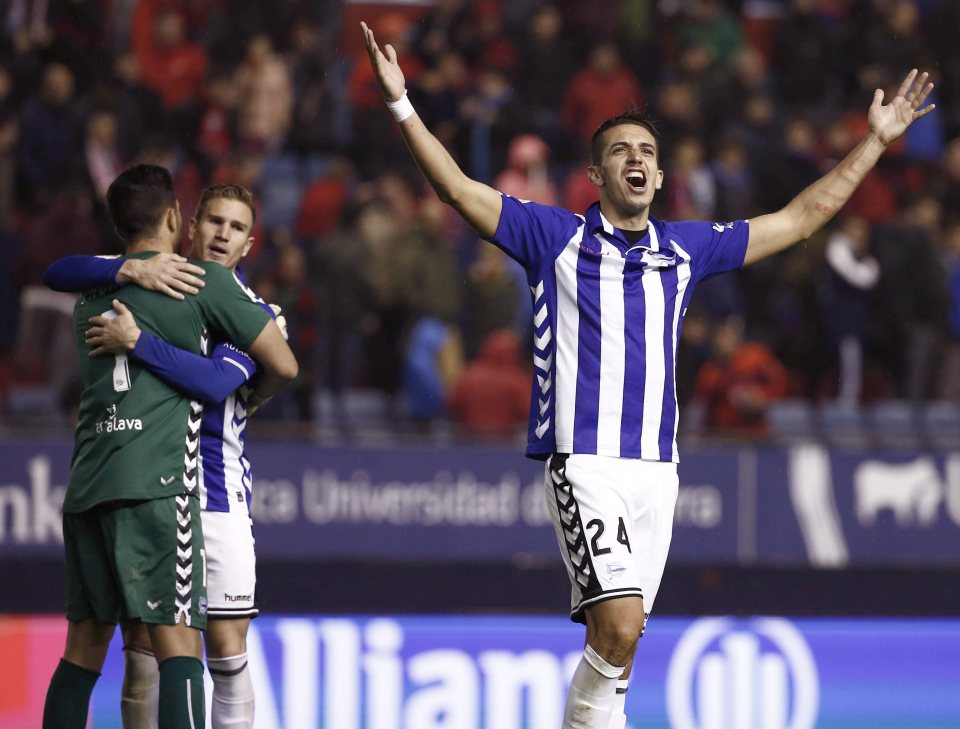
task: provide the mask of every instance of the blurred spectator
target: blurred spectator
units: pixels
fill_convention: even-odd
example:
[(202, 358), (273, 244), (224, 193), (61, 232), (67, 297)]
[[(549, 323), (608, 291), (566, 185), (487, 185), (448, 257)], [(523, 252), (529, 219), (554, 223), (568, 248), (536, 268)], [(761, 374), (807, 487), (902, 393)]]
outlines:
[(288, 141), (289, 147), (301, 153), (334, 152), (344, 151), (349, 140), (349, 106), (347, 95), (348, 62), (338, 54), (333, 29), (314, 22), (307, 18), (298, 18), (291, 27), (289, 44), (291, 48), (289, 58), (293, 88), (293, 121)]
[(938, 341), (945, 329), (949, 304), (939, 238), (939, 222), (942, 212), (936, 199), (925, 194), (909, 202), (899, 217), (889, 224), (876, 227), (874, 252), (880, 264), (881, 276), (877, 293), (882, 306), (875, 323), (885, 334), (885, 366), (891, 369), (894, 378), (892, 395), (918, 402), (930, 396), (934, 379)]
[(700, 367), (695, 386), (695, 396), (703, 404), (706, 428), (721, 432), (761, 434), (767, 429), (765, 414), (769, 404), (786, 396), (788, 381), (786, 371), (771, 350), (762, 343), (744, 339), (744, 321), (731, 317), (719, 323), (713, 335), (711, 357)]
[(462, 121), (460, 111), (461, 101), (470, 91), (471, 80), (464, 58), (457, 52), (449, 51), (439, 57), (434, 67), (426, 69), (420, 76), (417, 86), (418, 98), (418, 113), (424, 121), (434, 129), (438, 138), (452, 150), (460, 141), (461, 125)]
[[(693, 0), (687, 7), (686, 18), (678, 25), (677, 36), (681, 58), (681, 65), (688, 63), (700, 76), (700, 72), (724, 71), (731, 65), (736, 55), (743, 46), (744, 40), (740, 20), (724, 4), (721, 0)], [(682, 60), (695, 55), (697, 60)]]
[(860, 402), (862, 392), (864, 348), (868, 334), (869, 317), (874, 291), (880, 278), (879, 264), (869, 251), (870, 226), (865, 219), (851, 215), (843, 215), (828, 240), (824, 267), (819, 281), (818, 294), (823, 330), (827, 335), (837, 365), (839, 386), (836, 399), (844, 405), (857, 406)]
[(277, 252), (273, 266), (252, 287), (266, 302), (280, 306), (287, 323), (288, 342), (299, 363), (299, 373), (296, 379), (265, 409), (263, 413), (275, 412), (287, 419), (295, 419), (309, 423), (313, 417), (312, 399), (315, 381), (315, 362), (317, 323), (316, 318), (317, 302), (315, 292), (307, 275), (306, 257), (303, 251), (290, 237), (286, 229), (273, 232), (273, 246)]
[(453, 328), (434, 317), (424, 317), (415, 324), (411, 332), (404, 354), (402, 389), (405, 413), (417, 427), (427, 428), (435, 421), (445, 416), (447, 396), (463, 368), (463, 358), (458, 334)]
[(721, 138), (711, 168), (716, 187), (717, 207), (717, 217), (725, 220), (748, 219), (758, 214), (759, 208), (757, 204), (753, 170), (749, 162), (747, 150), (738, 134), (730, 133)]
[(146, 144), (147, 140), (155, 136), (163, 127), (165, 120), (162, 102), (158, 94), (143, 83), (137, 55), (131, 51), (123, 51), (118, 55), (113, 67), (113, 78), (106, 79), (101, 86), (105, 96), (104, 103), (114, 110), (118, 127), (118, 146), (123, 160), (132, 160), (139, 154)]
[(824, 0), (791, 0), (787, 15), (778, 29), (773, 46), (773, 69), (784, 104), (792, 110), (804, 110), (810, 113), (829, 108), (841, 97), (843, 75), (836, 72), (842, 58), (840, 51), (843, 40), (840, 34), (840, 26), (825, 15), (821, 10)]
[(173, 111), (184, 111), (201, 99), (207, 64), (207, 57), (203, 47), (188, 40), (185, 9), (161, 0), (140, 0), (132, 21), (132, 45), (137, 54), (142, 79), (146, 85), (157, 91), (166, 109)]
[(561, 143), (560, 121), (556, 112), (562, 105), (565, 90), (575, 70), (575, 65), (572, 44), (568, 36), (563, 33), (563, 19), (559, 10), (552, 4), (545, 4), (535, 10), (528, 22), (524, 40), (519, 46), (519, 67), (522, 71), (515, 76), (519, 92), (524, 100), (531, 129), (550, 144)]
[(349, 205), (334, 221), (334, 227), (325, 233), (305, 234), (310, 259), (309, 276), (317, 296), (317, 350), (315, 354), (319, 384), (327, 389), (331, 397), (336, 425), (345, 430), (349, 423), (344, 396), (347, 389), (360, 384), (359, 372), (362, 355), (363, 333), (376, 325), (372, 301), (373, 295), (367, 275), (371, 256), (367, 239), (357, 227), (358, 205)]
[(716, 189), (714, 177), (706, 163), (703, 146), (696, 137), (684, 137), (674, 146), (669, 166), (670, 174), (666, 175), (664, 184), (668, 205), (668, 215), (671, 219), (686, 220), (713, 220), (716, 201)]
[(478, 356), (481, 345), (489, 335), (498, 330), (509, 330), (526, 332), (526, 325), (520, 330), (517, 325), (526, 312), (522, 305), (526, 297), (526, 287), (521, 280), (524, 274), (518, 265), (511, 261), (501, 250), (482, 241), (478, 241), (476, 259), (468, 270), (464, 294), (463, 318), (464, 348), (467, 359), (473, 359)]
[(309, 183), (304, 191), (297, 216), (295, 232), (299, 238), (319, 238), (332, 231), (337, 224), (346, 203), (353, 184), (354, 170), (348, 159), (340, 156), (330, 161), (326, 173)]
[[(406, 151), (398, 139), (399, 133), (389, 112), (385, 112), (383, 96), (367, 57), (365, 49), (361, 47), (353, 59), (347, 86), (352, 118), (352, 157), (364, 177), (374, 177), (380, 170), (408, 163)], [(380, 18), (377, 25), (382, 47), (392, 45), (404, 70), (405, 79), (408, 90), (416, 87), (423, 66), (413, 53), (409, 41), (411, 30), (409, 22), (400, 14), (388, 13)]]
[(619, 52), (615, 44), (605, 40), (592, 47), (586, 62), (573, 76), (564, 94), (562, 117), (564, 127), (579, 150), (585, 149), (592, 135), (605, 119), (620, 114), (629, 107), (643, 108), (645, 96), (638, 79), (633, 72), (622, 64)]
[(78, 177), (81, 149), (79, 124), (74, 104), (74, 75), (68, 67), (60, 63), (51, 63), (44, 69), (41, 87), (36, 95), (26, 101), (22, 114), (18, 150), (18, 159), (31, 200), (36, 205), (45, 205), (54, 193)]
[[(422, 18), (417, 22), (412, 40), (412, 47), (419, 58), (426, 64), (436, 65), (440, 58), (446, 54), (461, 48), (463, 36), (470, 24), (471, 18), (467, 0), (436, 0)], [(377, 26), (383, 26), (381, 21)]]
[(540, 137), (532, 134), (525, 134), (515, 137), (510, 143), (507, 159), (507, 167), (494, 179), (493, 188), (519, 199), (531, 200), (546, 205), (559, 205), (559, 196), (556, 186), (551, 178), (548, 164), (550, 149)]
[(949, 322), (949, 334), (944, 358), (941, 365), (938, 392), (939, 397), (960, 403), (960, 218), (955, 218), (947, 226), (944, 233), (944, 258), (950, 297)]
[(234, 147), (237, 139), (237, 113), (240, 101), (238, 84), (233, 74), (222, 72), (215, 72), (209, 76), (206, 83), (202, 110), (197, 133), (196, 145), (197, 149), (211, 168), (222, 162)]
[(501, 69), (489, 66), (479, 72), (474, 91), (461, 105), (461, 113), (465, 120), (469, 154), (468, 171), (472, 178), (491, 184), (497, 172), (505, 165), (508, 144), (520, 129), (523, 111), (515, 91), (507, 77)]
[(249, 41), (246, 57), (237, 72), (239, 120), (238, 131), (241, 142), (255, 150), (273, 152), (282, 147), (291, 123), (293, 104), (293, 92), (289, 69), (285, 60), (274, 52), (271, 40), (265, 34), (258, 34)]
[(448, 399), (448, 408), (453, 419), (467, 434), (485, 436), (508, 436), (516, 433), (527, 420), (530, 396), (530, 373), (522, 365), (519, 345), (515, 334), (509, 331), (499, 330), (490, 333), (483, 342), (478, 357), (468, 363), (454, 385)]
[(107, 188), (126, 166), (118, 147), (116, 116), (109, 111), (101, 110), (93, 113), (88, 120), (84, 148), (87, 175), (96, 197), (101, 204), (105, 201)]
[(454, 243), (446, 233), (444, 223), (447, 209), (435, 196), (420, 200), (416, 217), (408, 227), (397, 230), (392, 241), (392, 276), (401, 305), (413, 320), (431, 316), (449, 325), (459, 321), (462, 302), (462, 278), (459, 274)]

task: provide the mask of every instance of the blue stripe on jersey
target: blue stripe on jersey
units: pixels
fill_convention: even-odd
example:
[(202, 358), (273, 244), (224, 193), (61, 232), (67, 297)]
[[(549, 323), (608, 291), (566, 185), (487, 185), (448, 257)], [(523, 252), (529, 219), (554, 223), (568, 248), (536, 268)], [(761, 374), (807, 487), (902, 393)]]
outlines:
[(673, 446), (676, 429), (675, 386), (674, 318), (676, 314), (675, 305), (677, 296), (678, 272), (676, 266), (661, 271), (660, 280), (663, 287), (665, 303), (663, 344), (665, 377), (661, 420), (659, 434), (659, 446), (660, 460), (669, 461), (673, 459)]
[(599, 418), (598, 384), (600, 380), (602, 350), (601, 346), (600, 257), (581, 250), (577, 262), (577, 302), (580, 326), (577, 367), (573, 443), (574, 452), (595, 453), (597, 448), (597, 429)]
[(639, 454), (644, 410), (646, 369), (646, 343), (644, 323), (646, 318), (646, 305), (641, 277), (624, 275), (624, 319), (625, 361), (623, 389), (623, 407), (621, 419), (621, 435), (620, 444), (621, 454), (632, 453)]
[(204, 407), (203, 419), (201, 427), (201, 450), (203, 482), (203, 488), (206, 494), (206, 499), (202, 506), (205, 510), (220, 512), (230, 511), (228, 490), (225, 486), (225, 466), (223, 449), (222, 424), (224, 420), (226, 405), (232, 398), (228, 397), (225, 401), (213, 406)]

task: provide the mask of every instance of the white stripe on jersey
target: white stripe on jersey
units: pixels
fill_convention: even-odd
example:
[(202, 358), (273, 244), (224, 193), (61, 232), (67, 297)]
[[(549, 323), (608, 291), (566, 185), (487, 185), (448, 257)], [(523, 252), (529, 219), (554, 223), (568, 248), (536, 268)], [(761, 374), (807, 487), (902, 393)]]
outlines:
[(619, 456), (621, 448), (621, 427), (623, 408), (623, 388), (626, 365), (625, 326), (625, 310), (623, 294), (625, 259), (612, 243), (601, 238), (604, 252), (609, 251), (600, 261), (600, 303), (602, 323), (600, 350), (600, 372), (597, 437), (597, 455)]
[(556, 331), (555, 335), (556, 349), (555, 371), (556, 383), (555, 437), (557, 450), (568, 451), (572, 449), (573, 441), (578, 363), (579, 329), (579, 316), (577, 296), (577, 267), (580, 247), (579, 242), (583, 234), (582, 224), (556, 259), (554, 265), (557, 299)]
[(242, 371), (249, 378), (252, 376), (243, 365), (236, 361), (228, 357), (223, 357), (223, 361), (227, 362), (231, 364)]
[[(673, 316), (674, 328), (672, 333), (673, 349), (673, 365), (675, 374), (678, 355), (679, 341), (677, 335), (679, 326), (682, 320), (684, 296), (691, 276), (690, 255), (675, 242), (672, 238), (669, 242), (671, 248), (675, 249), (684, 260), (677, 267), (677, 294), (675, 300), (675, 310)], [(679, 421), (679, 409), (676, 394), (676, 374), (673, 381), (674, 387), (673, 397), (675, 410), (672, 455), (674, 462), (679, 461), (679, 454), (676, 437)]]
[[(645, 273), (641, 278), (644, 293), (645, 307), (645, 316), (644, 329), (646, 348), (642, 431), (641, 432), (641, 459), (660, 460), (659, 442), (666, 374), (664, 356), (664, 329), (665, 295), (659, 270), (654, 269), (649, 273)], [(659, 249), (656, 231), (652, 224), (648, 224), (651, 246), (655, 250)]]

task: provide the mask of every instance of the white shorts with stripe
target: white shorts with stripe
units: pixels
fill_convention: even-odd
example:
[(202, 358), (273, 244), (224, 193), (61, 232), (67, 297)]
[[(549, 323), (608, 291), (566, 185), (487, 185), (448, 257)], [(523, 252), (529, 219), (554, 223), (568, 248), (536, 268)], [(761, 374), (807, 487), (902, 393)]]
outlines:
[(247, 514), (209, 511), (203, 510), (201, 514), (205, 548), (206, 576), (208, 601), (208, 616), (216, 618), (239, 617), (253, 617), (259, 612), (255, 605), (256, 563), (251, 517)]
[(545, 468), (546, 497), (563, 559), (572, 585), (571, 620), (584, 623), (584, 608), (605, 600), (629, 596), (642, 596), (645, 614), (650, 615), (660, 585), (670, 545), (679, 484), (676, 463), (583, 454), (555, 454), (547, 460)]

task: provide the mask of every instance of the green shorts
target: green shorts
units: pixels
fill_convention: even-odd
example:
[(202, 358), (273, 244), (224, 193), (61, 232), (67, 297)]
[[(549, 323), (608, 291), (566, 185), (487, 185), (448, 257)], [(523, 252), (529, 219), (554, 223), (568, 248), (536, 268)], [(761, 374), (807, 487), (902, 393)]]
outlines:
[(64, 513), (63, 519), (66, 560), (66, 617), (72, 621), (94, 619), (101, 623), (114, 624), (120, 619), (138, 619), (146, 623), (176, 624), (184, 620), (187, 625), (201, 630), (206, 627), (207, 599), (204, 548), (198, 499), (183, 494), (154, 500), (109, 502), (79, 513)]

